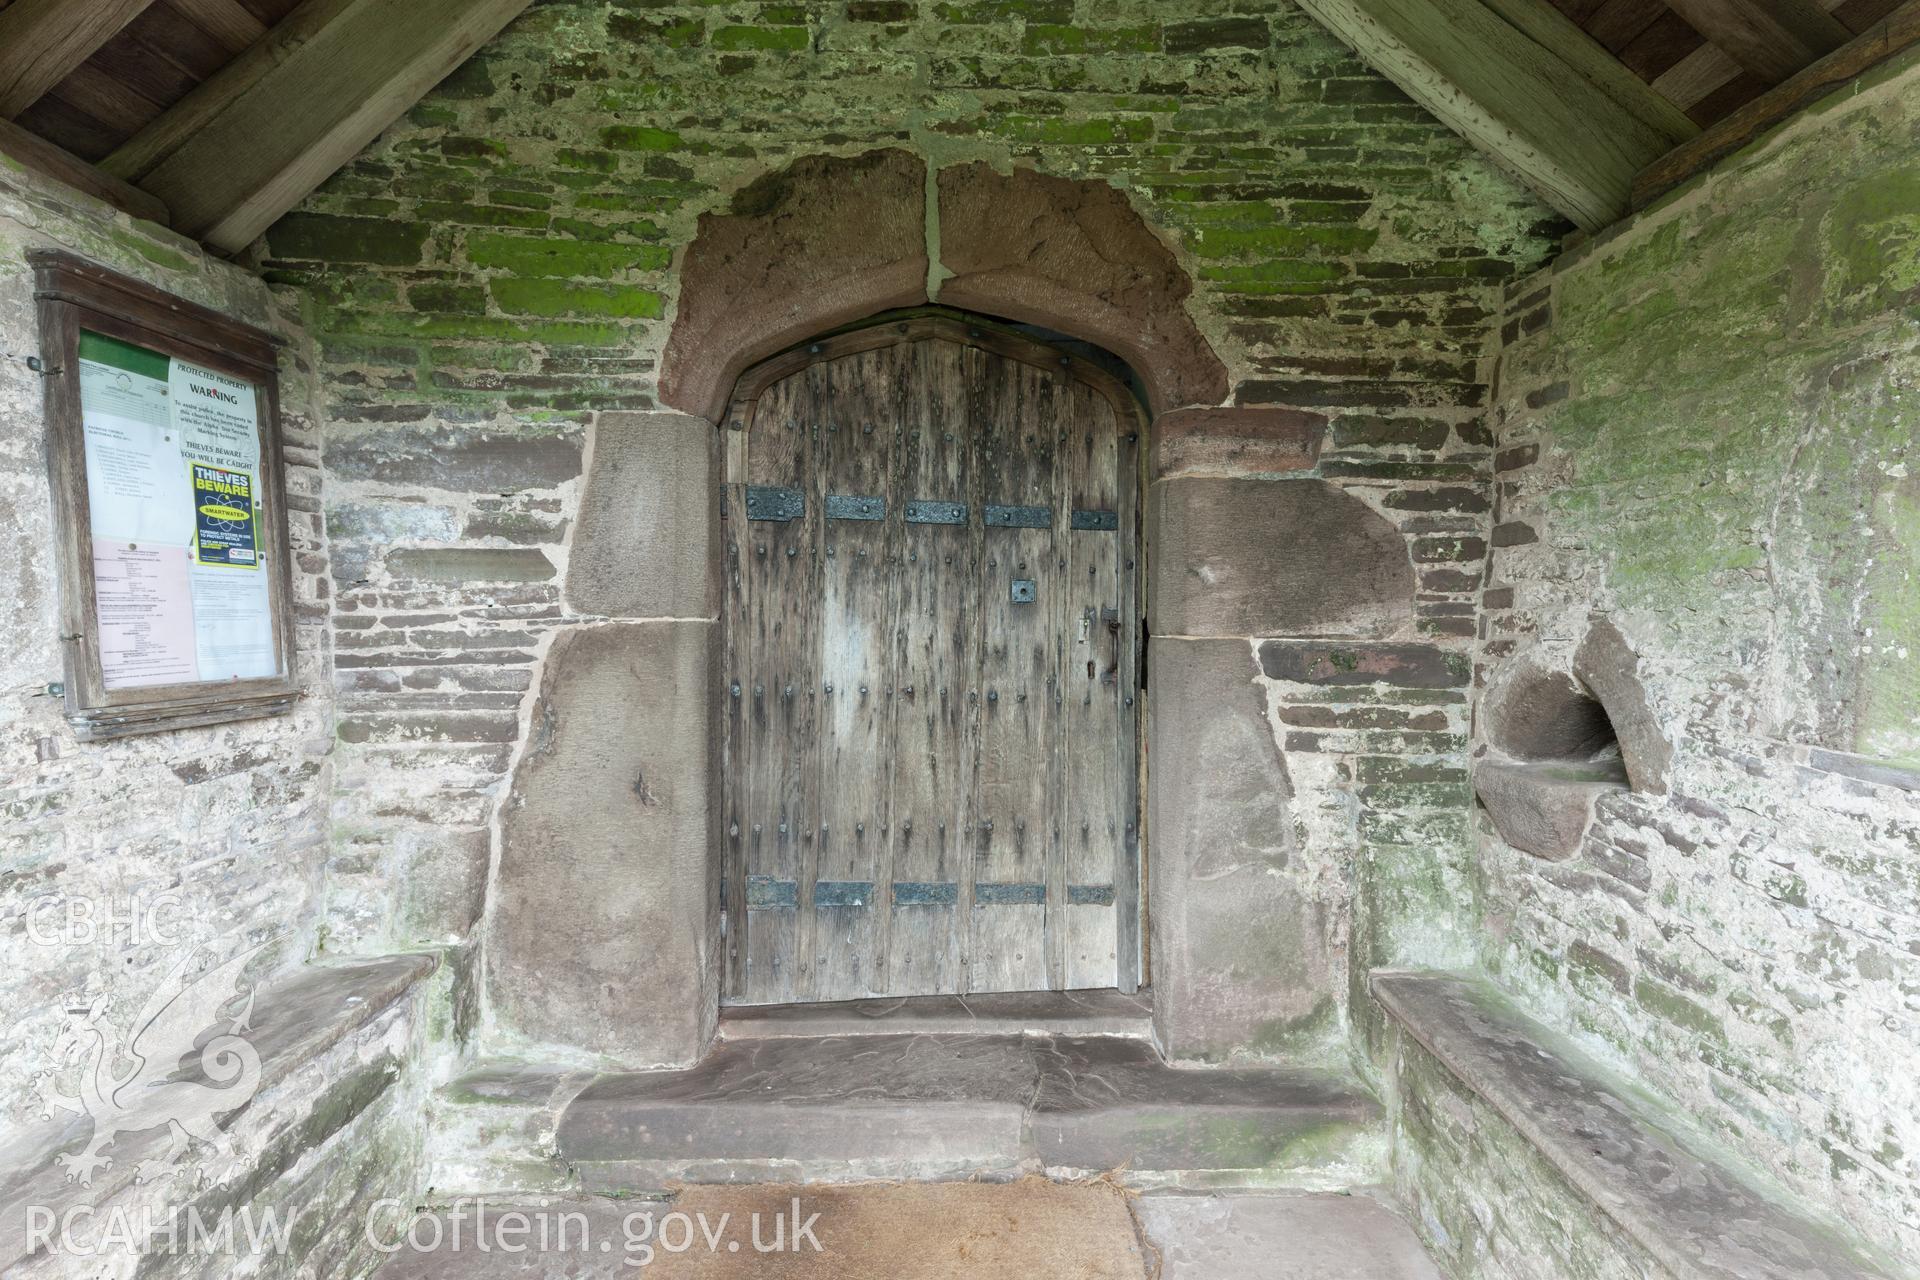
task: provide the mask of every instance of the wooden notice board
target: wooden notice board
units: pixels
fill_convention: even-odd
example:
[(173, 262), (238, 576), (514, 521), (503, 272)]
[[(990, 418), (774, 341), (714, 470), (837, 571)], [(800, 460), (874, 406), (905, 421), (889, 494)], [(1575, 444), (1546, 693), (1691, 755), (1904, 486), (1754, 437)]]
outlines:
[(47, 449), (55, 506), (67, 716), (82, 739), (108, 738), (283, 713), (294, 699), (288, 534), (278, 424), (276, 340), (264, 332), (62, 252), (32, 252), (46, 391)]

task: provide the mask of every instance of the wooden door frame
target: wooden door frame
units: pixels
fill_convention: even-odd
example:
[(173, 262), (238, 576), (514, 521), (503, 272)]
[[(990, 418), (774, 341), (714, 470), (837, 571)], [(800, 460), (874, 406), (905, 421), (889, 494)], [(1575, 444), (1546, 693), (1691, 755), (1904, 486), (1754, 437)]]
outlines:
[[(1127, 621), (1135, 692), (1123, 712), (1124, 736), (1132, 738), (1135, 766), (1129, 775), (1129, 806), (1134, 818), (1123, 845), (1129, 876), (1115, 875), (1116, 971), (1124, 971), (1130, 958), (1135, 981), (1117, 983), (1124, 991), (1145, 990), (1151, 986), (1150, 913), (1148, 894), (1146, 683), (1144, 679), (1148, 582), (1145, 539), (1149, 411), (1134, 392), (1110, 372), (1007, 323), (946, 307), (928, 306), (876, 315), (804, 341), (751, 365), (739, 375), (719, 425), (719, 485), (724, 494), (745, 474), (747, 442), (761, 395), (774, 384), (817, 363), (921, 340), (940, 340), (978, 349), (1035, 367), (1053, 370), (1066, 366), (1073, 377), (1102, 395), (1113, 409), (1124, 442), (1133, 445), (1130, 558), (1123, 561), (1134, 580), (1134, 616)], [(720, 1003), (725, 1006), (739, 949), (745, 945), (744, 876), (736, 836), (728, 831), (719, 779), (729, 714), (728, 680), (716, 666), (708, 700), (710, 737), (716, 769), (714, 843), (718, 884), (725, 886), (719, 945), (714, 952)], [(720, 607), (714, 642), (715, 662), (729, 650), (730, 611)], [(727, 573), (724, 536), (713, 539), (713, 581), (724, 585)]]

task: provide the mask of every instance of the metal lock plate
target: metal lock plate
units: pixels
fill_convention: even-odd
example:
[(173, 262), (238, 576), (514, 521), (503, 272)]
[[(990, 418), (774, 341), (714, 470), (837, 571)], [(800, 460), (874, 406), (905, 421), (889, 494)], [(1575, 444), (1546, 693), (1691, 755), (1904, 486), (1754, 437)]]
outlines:
[(1035, 580), (1027, 579), (1013, 579), (1011, 584), (1010, 599), (1014, 604), (1026, 604), (1035, 602), (1037, 595), (1037, 584)]
[(748, 875), (747, 880), (746, 906), (750, 910), (795, 909), (798, 902), (797, 881), (784, 880), (762, 875)]

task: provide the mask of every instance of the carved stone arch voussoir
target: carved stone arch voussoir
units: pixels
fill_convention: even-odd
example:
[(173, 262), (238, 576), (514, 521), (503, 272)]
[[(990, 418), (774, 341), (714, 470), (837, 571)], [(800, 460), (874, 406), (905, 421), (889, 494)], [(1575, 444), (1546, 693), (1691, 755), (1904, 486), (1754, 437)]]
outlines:
[[(806, 156), (740, 190), (726, 211), (704, 214), (682, 265), (678, 308), (663, 358), (660, 391), (663, 403), (718, 423), (730, 391), (743, 369), (809, 338), (875, 314), (929, 302), (926, 162), (906, 150), (884, 149), (851, 156)], [(1052, 329), (1114, 351), (1139, 373), (1153, 412), (1222, 403), (1229, 391), (1228, 373), (1184, 308), (1193, 286), (1172, 253), (1117, 189), (1097, 180), (1072, 181), (1022, 169), (1004, 175), (983, 162), (947, 167), (937, 175), (939, 254), (945, 274), (933, 302)]]

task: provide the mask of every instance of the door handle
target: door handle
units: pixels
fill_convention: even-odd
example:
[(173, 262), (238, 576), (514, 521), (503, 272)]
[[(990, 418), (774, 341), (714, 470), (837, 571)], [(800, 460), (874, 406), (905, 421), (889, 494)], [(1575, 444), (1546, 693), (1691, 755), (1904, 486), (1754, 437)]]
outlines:
[(1117, 615), (1110, 611), (1102, 611), (1108, 613), (1107, 626), (1111, 643), (1111, 660), (1107, 670), (1102, 674), (1101, 683), (1108, 685), (1118, 684), (1121, 655), (1121, 626)]

